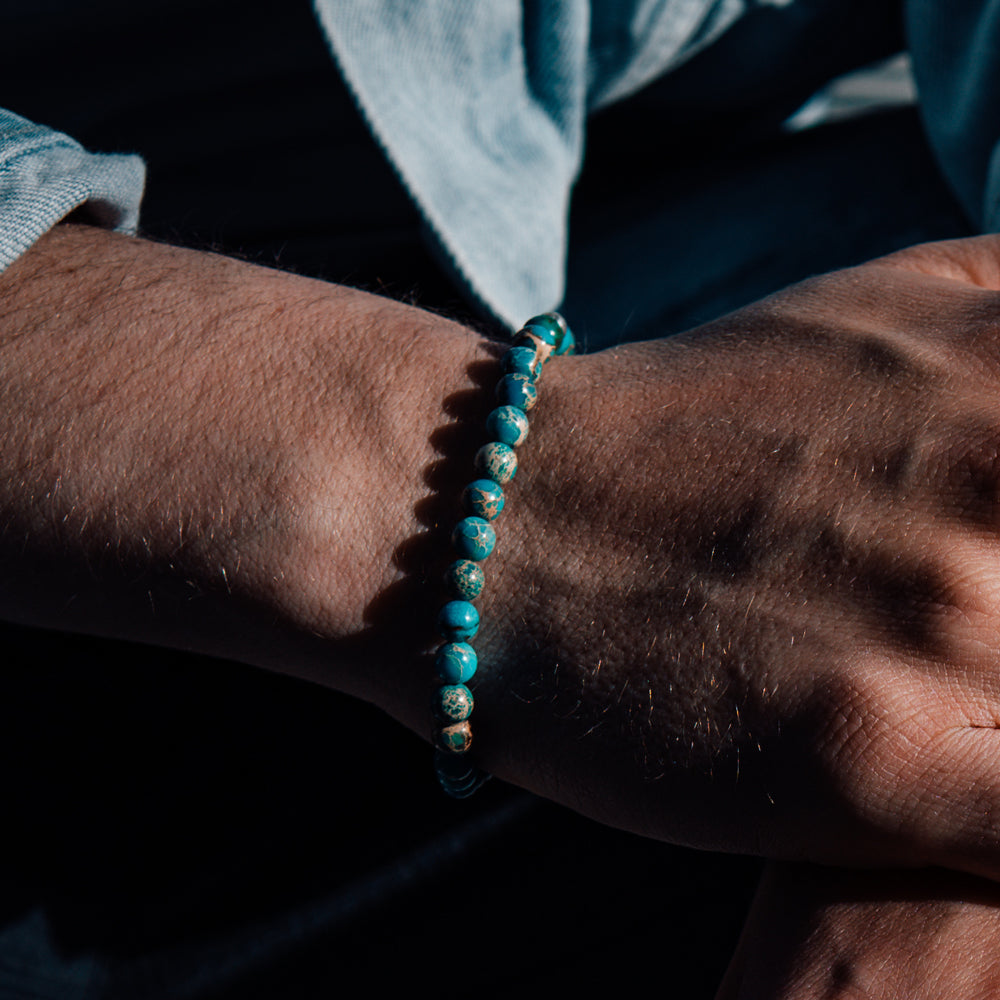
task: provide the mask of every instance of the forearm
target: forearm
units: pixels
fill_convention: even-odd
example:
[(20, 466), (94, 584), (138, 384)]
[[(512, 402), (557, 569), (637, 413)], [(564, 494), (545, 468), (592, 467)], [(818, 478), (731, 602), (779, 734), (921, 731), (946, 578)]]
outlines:
[(366, 632), (368, 608), (405, 575), (394, 555), (398, 546), (424, 529), (414, 511), (428, 494), (425, 470), (437, 460), (431, 432), (448, 421), (442, 401), (470, 384), (467, 367), (488, 353), (480, 337), (437, 317), (366, 294), (221, 258), (115, 236), (85, 227), (61, 226), (0, 278), (0, 391), (5, 424), (0, 459), (3, 565), (0, 614), (9, 620), (199, 649), (301, 674), (385, 704), (399, 687), (390, 661), (379, 672), (354, 670), (348, 642)]

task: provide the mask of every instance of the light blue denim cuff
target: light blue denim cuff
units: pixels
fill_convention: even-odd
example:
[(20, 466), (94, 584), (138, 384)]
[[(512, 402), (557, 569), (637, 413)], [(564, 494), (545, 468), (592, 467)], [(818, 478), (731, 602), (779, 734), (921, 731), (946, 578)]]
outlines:
[(70, 138), (0, 108), (0, 270), (4, 269), (22, 254), (42, 235), (74, 209), (85, 205), (91, 220), (104, 227), (127, 233), (135, 231), (144, 184), (145, 168), (140, 157), (133, 155), (106, 155), (89, 153)]
[[(456, 275), (490, 312), (513, 327), (527, 316), (558, 306), (563, 296), (570, 194), (582, 161), (586, 110), (624, 98), (711, 42), (748, 9), (751, 0), (624, 0), (600, 4), (585, 0), (491, 0), (477, 3), (466, 0), (370, 0), (356, 4), (312, 0), (335, 59), (370, 128), (413, 199)], [(753, 5), (785, 6), (792, 0), (752, 0)]]
[[(579, 64), (586, 54), (586, 10), (579, 4), (562, 4), (550, 27), (547, 65), (552, 70), (541, 88), (531, 86), (522, 52), (523, 27), (519, 3), (469, 3), (464, 0), (437, 0), (403, 5), (396, 0), (370, 0), (364, 4), (340, 5), (331, 0), (315, 0), (316, 9), (336, 60), (371, 129), (417, 205), (456, 274), (487, 309), (509, 323), (556, 305), (562, 298), (569, 192), (582, 157), (583, 81), (580, 73), (563, 71), (564, 63)], [(553, 81), (560, 92), (558, 100), (547, 100)]]

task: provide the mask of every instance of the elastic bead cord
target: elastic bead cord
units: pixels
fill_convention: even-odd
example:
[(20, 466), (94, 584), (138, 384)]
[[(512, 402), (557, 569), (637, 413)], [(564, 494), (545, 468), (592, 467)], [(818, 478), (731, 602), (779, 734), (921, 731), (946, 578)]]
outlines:
[(473, 693), (466, 685), (477, 672), (478, 660), (471, 642), (478, 630), (480, 618), (473, 602), (482, 594), (486, 577), (480, 564), (488, 558), (497, 543), (493, 523), (504, 509), (506, 499), (503, 487), (513, 479), (519, 466), (515, 449), (527, 439), (529, 424), (527, 414), (537, 402), (538, 385), (545, 363), (550, 357), (575, 353), (575, 341), (564, 319), (558, 313), (548, 313), (529, 319), (501, 360), (502, 377), (496, 387), (497, 406), (486, 418), (487, 441), (477, 452), (474, 463), (477, 476), (463, 491), (462, 502), (466, 515), (456, 524), (451, 537), (457, 558), (445, 572), (445, 586), (450, 599), (439, 612), (438, 630), (444, 641), (435, 653), (435, 665), (439, 684), (431, 703), (436, 726), (434, 734), (436, 774), (445, 793), (460, 799), (473, 794), (490, 776), (475, 766), (471, 758)]

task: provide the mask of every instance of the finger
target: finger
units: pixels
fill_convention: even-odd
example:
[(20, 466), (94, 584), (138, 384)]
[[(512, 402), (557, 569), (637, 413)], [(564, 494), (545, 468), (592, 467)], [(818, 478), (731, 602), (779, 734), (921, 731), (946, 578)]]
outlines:
[(767, 929), (771, 911), (769, 885), (775, 864), (771, 863), (766, 868), (756, 893), (735, 951), (714, 1000), (753, 1000), (754, 992), (748, 992), (748, 987), (753, 987), (753, 980), (747, 977), (751, 964), (751, 956), (757, 955), (774, 938)]
[(996, 949), (1000, 920), (996, 888), (964, 875), (933, 869), (918, 872), (880, 871), (851, 872), (814, 865), (770, 865), (747, 923), (732, 977), (727, 976), (717, 1000), (894, 1000), (965, 1000), (997, 996)]
[(778, 1000), (813, 996), (809, 971), (812, 963), (825, 968), (827, 961), (808, 962), (809, 939), (814, 926), (813, 873), (817, 873), (824, 884), (841, 874), (838, 870), (771, 862), (766, 867), (750, 910), (734, 956), (714, 1000)]
[(715, 996), (715, 1000), (748, 1000), (743, 990), (747, 960), (746, 951), (741, 945), (737, 950), (730, 963), (722, 983)]

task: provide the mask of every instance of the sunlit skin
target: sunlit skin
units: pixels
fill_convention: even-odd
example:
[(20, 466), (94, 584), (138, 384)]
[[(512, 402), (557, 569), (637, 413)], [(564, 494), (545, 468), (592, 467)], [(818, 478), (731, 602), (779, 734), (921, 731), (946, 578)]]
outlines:
[[(1000, 877), (1000, 613), (997, 500), (1000, 483), (1000, 241), (990, 237), (922, 247), (802, 284), (687, 335), (549, 363), (491, 563), (477, 644), (475, 754), (489, 771), (604, 822), (675, 843), (843, 865), (939, 866)], [(4, 578), (0, 611), (7, 620), (193, 649), (308, 678), (373, 702), (426, 738), (432, 729), (425, 655), (433, 644), (427, 587), (472, 470), (500, 352), (467, 329), (399, 303), (226, 259), (66, 225), (49, 234), (0, 278), (1, 499)], [(174, 580), (189, 581), (198, 599), (177, 601)]]

